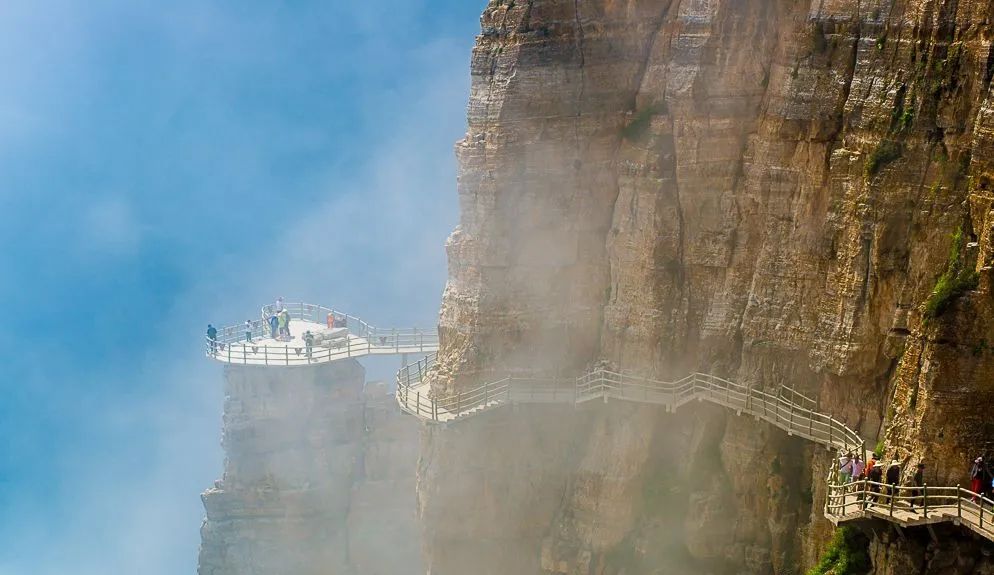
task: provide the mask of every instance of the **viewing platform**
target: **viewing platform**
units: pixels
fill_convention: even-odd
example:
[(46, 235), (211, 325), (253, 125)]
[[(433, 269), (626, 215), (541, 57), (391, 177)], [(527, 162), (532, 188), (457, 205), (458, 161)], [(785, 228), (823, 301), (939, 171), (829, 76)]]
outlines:
[[(248, 327), (244, 323), (217, 329), (216, 341), (205, 336), (205, 352), (208, 357), (220, 362), (230, 364), (264, 366), (304, 366), (375, 355), (423, 354), (437, 351), (439, 342), (437, 329), (401, 328), (378, 328), (352, 315), (319, 305), (303, 303), (287, 303), (283, 305), (289, 316), (289, 337), (278, 337), (272, 333), (269, 318), (277, 311), (274, 306), (265, 306)], [(313, 337), (313, 345), (308, 346), (305, 335), (309, 331)]]

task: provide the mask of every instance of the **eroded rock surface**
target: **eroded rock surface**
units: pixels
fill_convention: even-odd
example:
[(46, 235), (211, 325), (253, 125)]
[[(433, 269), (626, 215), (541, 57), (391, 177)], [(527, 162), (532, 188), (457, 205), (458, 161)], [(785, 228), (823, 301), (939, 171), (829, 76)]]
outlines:
[(226, 366), (223, 446), (226, 454), (223, 478), (202, 495), (207, 515), (202, 528), (199, 575), (399, 575), (423, 573), (419, 532), (416, 522), (415, 473), (418, 450), (418, 428), (412, 419), (402, 416), (388, 388), (382, 384), (364, 385), (365, 371), (354, 359), (313, 366), (278, 369), (262, 367)]
[[(924, 459), (940, 483), (962, 482), (972, 454), (992, 448), (990, 408), (994, 392), (994, 315), (990, 291), (994, 243), (992, 51), (994, 5), (988, 0), (491, 0), (473, 56), (467, 137), (458, 144), (461, 220), (448, 245), (450, 275), (441, 314), (442, 348), (433, 392), (442, 396), (513, 369), (575, 374), (597, 360), (660, 378), (706, 370), (753, 386), (797, 388), (873, 441), (880, 437), (907, 466)], [(814, 561), (831, 527), (820, 517), (827, 455), (760, 424), (705, 407), (674, 416), (649, 407), (612, 407), (569, 413), (525, 410), (487, 414), (484, 423), (427, 435), (419, 482), (431, 574), (795, 573)], [(955, 267), (958, 286), (932, 318), (930, 296), (944, 272)], [(912, 573), (880, 564), (879, 573)]]

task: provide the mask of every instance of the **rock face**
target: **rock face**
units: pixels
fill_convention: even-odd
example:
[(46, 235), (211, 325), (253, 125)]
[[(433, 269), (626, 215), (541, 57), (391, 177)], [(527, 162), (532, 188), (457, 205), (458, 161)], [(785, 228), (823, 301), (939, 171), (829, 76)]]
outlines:
[(226, 365), (223, 443), (226, 454), (223, 479), (202, 495), (207, 515), (203, 525), (199, 575), (383, 575), (423, 573), (414, 498), (418, 440), (417, 424), (400, 414), (389, 390), (382, 384), (364, 385), (365, 370), (353, 359), (315, 366), (278, 369)]
[[(994, 429), (987, 410), (994, 398), (994, 310), (990, 291), (994, 261), (994, 100), (993, 3), (983, 0), (490, 0), (473, 56), (467, 137), (458, 144), (461, 221), (449, 242), (450, 275), (441, 313), (442, 348), (432, 390), (443, 396), (515, 369), (575, 374), (597, 360), (660, 378), (703, 370), (762, 387), (788, 386), (804, 393), (907, 464), (926, 461), (937, 484), (962, 482), (972, 454), (994, 448)], [(674, 416), (646, 407), (602, 406), (577, 411), (524, 410), (489, 413), (465, 428), (433, 431), (425, 437), (419, 492), (431, 574), (796, 573), (816, 558), (830, 527), (820, 516), (827, 455), (763, 425), (706, 408)], [(899, 574), (907, 571), (876, 553), (878, 573)], [(982, 562), (981, 544), (965, 542), (960, 551)], [(967, 567), (944, 567), (935, 573), (968, 573)]]

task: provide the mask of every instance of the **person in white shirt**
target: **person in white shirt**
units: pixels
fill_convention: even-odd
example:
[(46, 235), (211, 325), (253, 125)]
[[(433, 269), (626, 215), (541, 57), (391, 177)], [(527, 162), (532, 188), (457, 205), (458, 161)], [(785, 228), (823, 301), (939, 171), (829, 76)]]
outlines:
[(847, 453), (839, 458), (839, 479), (843, 485), (847, 484), (851, 481), (852, 475), (852, 453)]

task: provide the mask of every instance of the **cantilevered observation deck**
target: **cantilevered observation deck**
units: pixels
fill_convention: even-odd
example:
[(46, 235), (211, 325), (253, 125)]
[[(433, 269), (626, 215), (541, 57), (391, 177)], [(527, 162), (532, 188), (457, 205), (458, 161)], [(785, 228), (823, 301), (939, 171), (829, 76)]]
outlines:
[[(227, 364), (288, 367), (293, 366), (304, 366), (374, 355), (422, 354), (438, 351), (438, 329), (400, 328), (378, 328), (352, 315), (319, 305), (303, 303), (288, 303), (283, 305), (291, 319), (289, 323), (290, 339), (283, 341), (273, 337), (267, 319), (274, 309), (271, 305), (263, 308), (258, 319), (251, 320), (251, 341), (247, 337), (244, 323), (218, 329), (216, 343), (205, 337), (205, 352), (208, 357)], [(315, 336), (315, 344), (308, 348), (303, 335), (309, 331)]]

